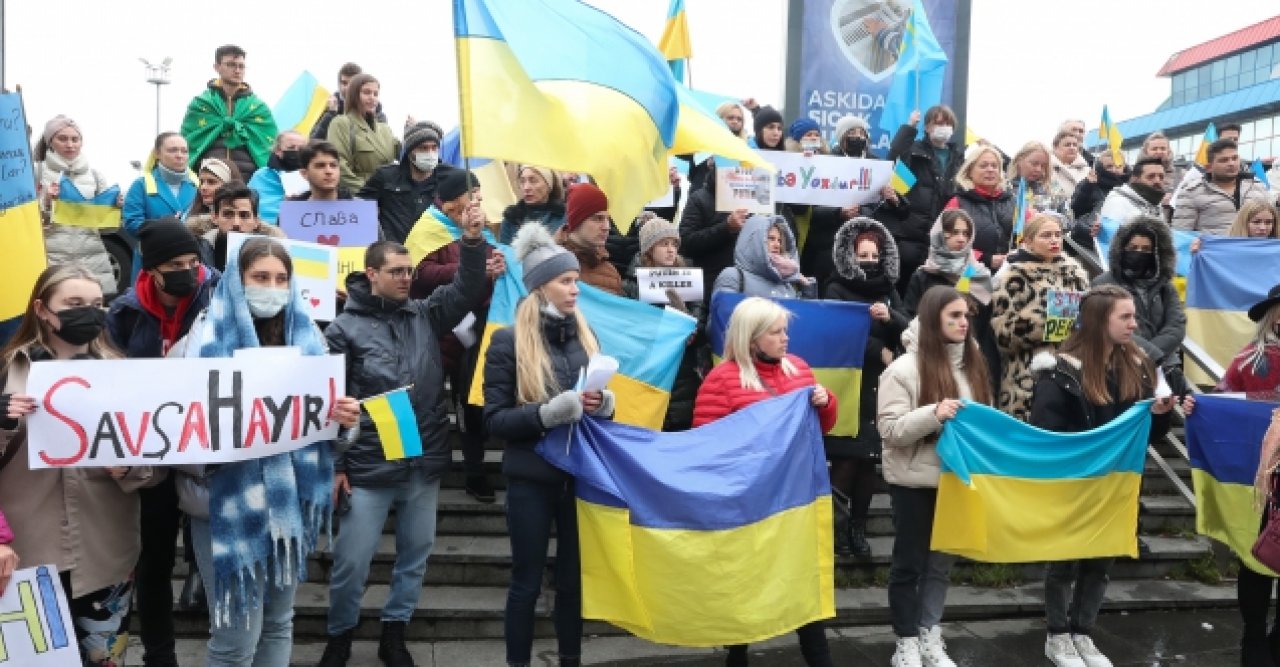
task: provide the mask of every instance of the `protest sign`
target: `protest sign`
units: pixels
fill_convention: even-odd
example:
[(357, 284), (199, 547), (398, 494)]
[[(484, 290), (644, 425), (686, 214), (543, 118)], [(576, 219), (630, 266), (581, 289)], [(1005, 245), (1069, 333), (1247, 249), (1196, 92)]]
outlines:
[(51, 564), (15, 571), (6, 588), (0, 592), (0, 667), (79, 667), (82, 663), (67, 600), (58, 579), (57, 568)]
[(353, 199), (332, 201), (281, 201), (277, 223), (289, 238), (297, 240), (343, 248), (366, 247), (378, 240), (379, 221), (376, 201)]
[(893, 169), (893, 162), (822, 155), (805, 156), (801, 153), (766, 151), (761, 153), (777, 168), (774, 186), (774, 200), (779, 202), (841, 207), (879, 202), (881, 190), (889, 183)]
[(1060, 290), (1052, 289), (1047, 292), (1046, 301), (1046, 320), (1044, 340), (1048, 342), (1060, 342), (1066, 339), (1074, 327), (1076, 319), (1079, 313), (1080, 302), (1083, 296), (1083, 292), (1070, 290)]
[(0, 311), (0, 340), (6, 340), (16, 329), (27, 308), (27, 301), (38, 276), (46, 264), (45, 246), (26, 121), (20, 92), (0, 94), (0, 245), (5, 249), (0, 265)]
[(716, 211), (728, 212), (746, 208), (749, 213), (774, 214), (773, 174), (766, 169), (741, 166), (716, 168)]
[(225, 463), (253, 459), (291, 451), (337, 435), (339, 425), (331, 418), (336, 399), (345, 393), (345, 367), (342, 355), (302, 356), (296, 348), (256, 348), (231, 358), (206, 358), (50, 361), (32, 365), (27, 392), (38, 401), (38, 409), (28, 417), (28, 465), (33, 469), (64, 467), (93, 467)]
[[(336, 292), (339, 278), (338, 265), (339, 250), (333, 247), (288, 239), (272, 239), (284, 245), (292, 260), (294, 284), (299, 296), (312, 319), (320, 321), (332, 321), (336, 313)], [(234, 254), (251, 235), (232, 232), (228, 238), (228, 254)]]
[(673, 288), (679, 298), (685, 301), (701, 301), (704, 297), (703, 271), (698, 268), (686, 268), (678, 267), (664, 268), (658, 267), (652, 268), (636, 267), (636, 274), (640, 300), (646, 303), (668, 304), (670, 300), (666, 291)]

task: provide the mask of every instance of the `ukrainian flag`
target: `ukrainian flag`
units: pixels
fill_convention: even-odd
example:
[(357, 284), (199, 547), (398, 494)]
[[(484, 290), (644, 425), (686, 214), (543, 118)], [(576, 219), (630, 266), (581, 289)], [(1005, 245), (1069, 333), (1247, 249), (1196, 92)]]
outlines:
[(1207, 126), (1203, 136), (1201, 144), (1199, 145), (1195, 159), (1195, 162), (1202, 167), (1207, 167), (1208, 163), (1208, 146), (1219, 139), (1215, 124), (1211, 121)]
[(1124, 158), (1121, 149), (1123, 138), (1118, 129), (1110, 117), (1107, 105), (1104, 105), (1100, 126), (1098, 132), (1099, 138), (1107, 144), (1110, 150), (1114, 163), (1118, 165), (1124, 164)]
[(114, 229), (119, 227), (121, 222), (121, 209), (116, 206), (120, 193), (119, 185), (114, 185), (92, 198), (85, 198), (64, 174), (62, 179), (59, 198), (55, 201), (52, 217), (56, 224), (94, 229)]
[(1083, 433), (1053, 433), (1028, 425), (995, 409), (968, 401), (954, 419), (948, 421), (936, 446), (942, 465), (931, 548), (984, 562), (1011, 563), (1138, 555), (1137, 534), (1138, 500), (1150, 428), (1150, 400), (1140, 402), (1104, 426)]
[(895, 161), (890, 182), (895, 192), (900, 195), (906, 195), (916, 184), (917, 178), (905, 163), (904, 164), (900, 158)]
[(1026, 187), (1026, 181), (1024, 177), (1019, 177), (1018, 182), (1018, 188), (1015, 194), (1013, 218), (1013, 240), (1015, 244), (1020, 242), (1024, 229), (1026, 220), (1030, 209), (1030, 197)]
[(330, 93), (320, 85), (317, 79), (308, 71), (303, 71), (287, 90), (276, 105), (272, 112), (280, 130), (292, 129), (306, 138), (326, 108)]
[(902, 124), (906, 123), (913, 110), (924, 110), (941, 102), (946, 66), (948, 59), (931, 29), (922, 1), (914, 0), (914, 6), (908, 19), (893, 76), (880, 117), (879, 128), (892, 136)]
[(774, 167), (745, 142), (731, 133), (721, 119), (698, 98), (704, 94), (682, 86), (677, 86), (680, 112), (675, 141), (670, 151), (673, 156), (694, 154), (696, 158), (709, 154), (774, 171)]
[(538, 454), (575, 477), (581, 566), (583, 617), (607, 621), (647, 640), (683, 646), (706, 647), (756, 642), (835, 615), (831, 498), (821, 431), (807, 388), (761, 402), (700, 428), (676, 433), (663, 433), (590, 418), (552, 432), (538, 445)]
[(684, 4), (684, 0), (671, 0), (664, 30), (658, 44), (658, 49), (666, 58), (675, 79), (682, 83), (686, 82), (687, 61), (692, 57), (691, 41)]
[(667, 152), (674, 142), (679, 112), (676, 83), (662, 55), (640, 35), (605, 13), (573, 0), (526, 0), (519, 2), (497, 2), (493, 0), (454, 0), (455, 35), (458, 53), (463, 154), (591, 174), (609, 198), (611, 216), (624, 233), (645, 204), (668, 191)]
[(1255, 500), (1254, 482), (1260, 459), (1260, 446), (1277, 404), (1219, 396), (1200, 396), (1186, 424), (1188, 454), (1191, 463), (1197, 510), (1196, 531), (1227, 545), (1251, 570), (1270, 576), (1277, 576), (1252, 556), (1251, 549), (1260, 532), (1261, 510)]
[[(858, 434), (860, 422), (859, 412), (863, 357), (871, 321), (868, 304), (821, 300), (773, 299), (794, 315), (789, 328), (788, 353), (796, 355), (809, 365), (819, 383), (837, 397), (840, 407), (837, 423), (828, 435), (853, 437)], [(743, 294), (720, 292), (713, 295), (707, 328), (716, 360), (722, 358), (725, 336), (733, 310), (745, 298)]]
[[(1175, 275), (1184, 277), (1190, 274), (1193, 255), (1191, 247), (1201, 234), (1177, 229), (1170, 229), (1175, 247), (1177, 263), (1175, 270)], [(1096, 237), (1100, 253), (1100, 258), (1104, 266), (1108, 266), (1109, 250), (1109, 244), (1111, 240), (1119, 230), (1121, 223), (1111, 218), (1101, 218), (1098, 236)]]
[(4, 156), (5, 179), (0, 179), (0, 285), (5, 286), (0, 292), (0, 342), (7, 341), (20, 323), (36, 280), (46, 265), (42, 223), (31, 165), (33, 161), (26, 135), (27, 124), (21, 93), (0, 93), (0, 118), (8, 119), (0, 128), (0, 155)]
[(410, 401), (409, 386), (362, 400), (362, 405), (373, 421), (383, 448), (384, 455), (387, 460), (397, 460), (421, 456), (423, 452), (422, 443), (414, 411)]
[(1252, 305), (1265, 298), (1270, 287), (1280, 283), (1280, 240), (1204, 236), (1200, 251), (1193, 255), (1187, 283), (1186, 314), (1186, 336), (1204, 348), (1215, 361), (1225, 368), (1253, 337), (1257, 326), (1249, 319), (1246, 312)]
[(292, 242), (285, 244), (292, 261), (294, 270), (298, 276), (322, 280), (328, 280), (335, 277), (337, 260), (335, 250), (328, 247), (315, 244), (307, 244), (300, 242)]

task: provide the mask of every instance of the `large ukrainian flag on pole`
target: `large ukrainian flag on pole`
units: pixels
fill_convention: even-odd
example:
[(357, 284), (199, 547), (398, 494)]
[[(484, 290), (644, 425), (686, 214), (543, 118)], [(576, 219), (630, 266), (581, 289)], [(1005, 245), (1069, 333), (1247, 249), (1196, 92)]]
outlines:
[(0, 93), (0, 145), (0, 167), (5, 175), (0, 181), (0, 286), (0, 344), (8, 340), (20, 322), (37, 278), (47, 264), (31, 154), (26, 135), (27, 125), (21, 93)]
[(692, 56), (691, 42), (685, 9), (684, 0), (671, 0), (664, 31), (659, 41), (658, 47), (667, 61), (675, 79), (681, 83), (687, 84), (686, 76), (688, 65), (688, 61)]
[[(1186, 313), (1187, 320), (1186, 335), (1204, 348), (1215, 361), (1226, 367), (1254, 335), (1257, 326), (1247, 316), (1248, 309), (1255, 303), (1265, 298), (1269, 289), (1280, 282), (1280, 240), (1204, 236), (1200, 251), (1193, 254), (1187, 284)], [(1189, 371), (1197, 368), (1189, 363)]]
[(663, 56), (645, 38), (603, 12), (575, 0), (528, 0), (500, 2), (493, 0), (454, 0), (454, 24), (458, 55), (463, 155), (542, 165), (557, 170), (589, 173), (608, 196), (614, 223), (624, 232), (646, 204), (668, 190), (667, 154), (674, 141), (679, 112), (676, 83)]
[[(860, 420), (859, 412), (863, 357), (871, 321), (868, 304), (823, 300), (773, 299), (793, 314), (789, 329), (788, 353), (798, 356), (809, 365), (817, 381), (837, 397), (840, 407), (837, 423), (828, 435), (851, 437), (858, 435)], [(725, 336), (733, 310), (744, 298), (743, 294), (720, 292), (713, 296), (707, 328), (716, 361), (722, 358)]]
[(946, 425), (936, 448), (942, 463), (931, 548), (985, 562), (1011, 563), (1138, 555), (1137, 526), (1139, 493), (1151, 423), (1150, 400), (1139, 402), (1107, 425), (1082, 433), (1054, 433), (1031, 426), (990, 407), (969, 402)]
[(575, 477), (583, 596), (582, 617), (604, 620), (650, 641), (686, 646), (707, 647), (755, 642), (784, 633), (808, 623), (834, 616), (834, 568), (830, 488), (818, 419), (809, 402), (810, 388), (757, 403), (716, 422), (689, 431), (662, 433), (589, 418), (551, 432), (537, 448), (542, 457)]
[(885, 96), (885, 103), (880, 119), (879, 128), (892, 136), (902, 124), (906, 123), (913, 110), (920, 110), (923, 114), (929, 107), (940, 103), (945, 77), (945, 69), (948, 59), (931, 29), (922, 1), (916, 0), (908, 20), (891, 84)]
[(1250, 551), (1260, 532), (1261, 508), (1255, 497), (1254, 483), (1260, 460), (1260, 446), (1277, 404), (1219, 396), (1200, 396), (1186, 424), (1187, 445), (1196, 497), (1196, 531), (1228, 546), (1253, 571), (1271, 576), (1277, 576), (1254, 558)]
[(308, 71), (303, 71), (287, 90), (273, 109), (273, 113), (280, 131), (293, 130), (305, 137), (309, 136), (310, 132), (327, 107), (329, 92), (321, 86), (316, 78)]

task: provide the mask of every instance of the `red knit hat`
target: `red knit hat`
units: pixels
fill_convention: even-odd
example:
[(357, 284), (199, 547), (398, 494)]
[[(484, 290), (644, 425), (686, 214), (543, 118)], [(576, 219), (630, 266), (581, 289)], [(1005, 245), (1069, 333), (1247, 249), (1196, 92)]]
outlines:
[(608, 200), (605, 194), (597, 187), (589, 183), (582, 183), (570, 187), (568, 193), (566, 201), (566, 222), (565, 227), (568, 232), (572, 232), (587, 218), (599, 212), (608, 210)]

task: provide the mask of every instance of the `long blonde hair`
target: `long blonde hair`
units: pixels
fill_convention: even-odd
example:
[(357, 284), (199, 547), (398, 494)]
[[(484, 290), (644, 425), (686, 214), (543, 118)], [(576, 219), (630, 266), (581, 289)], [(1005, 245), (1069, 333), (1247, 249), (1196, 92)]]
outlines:
[[(755, 367), (751, 346), (754, 341), (765, 333), (780, 317), (789, 322), (792, 316), (791, 312), (774, 302), (760, 297), (748, 297), (736, 306), (731, 316), (724, 342), (723, 357), (725, 362), (736, 362), (739, 368), (740, 383), (742, 388), (757, 391), (765, 391), (764, 387)], [(793, 364), (785, 357), (779, 361), (785, 375), (792, 376), (797, 372)]]
[[(52, 350), (50, 339), (52, 334), (36, 314), (34, 301), (39, 300), (48, 310), (50, 301), (60, 286), (66, 281), (80, 279), (98, 283), (94, 275), (86, 268), (77, 264), (50, 265), (39, 275), (34, 286), (24, 315), (18, 329), (0, 354), (0, 358), (6, 366), (11, 365), (19, 352), (24, 352), (36, 345)], [(88, 352), (92, 357), (104, 359), (118, 358), (122, 356), (112, 344), (105, 326), (99, 336), (88, 344)]]
[(1280, 345), (1280, 336), (1275, 331), (1276, 324), (1280, 321), (1280, 305), (1274, 305), (1265, 312), (1258, 322), (1253, 339), (1236, 357), (1241, 361), (1242, 367), (1248, 368), (1252, 374), (1265, 374), (1265, 364), (1269, 347)]
[[(517, 400), (518, 404), (541, 403), (568, 388), (560, 387), (552, 368), (551, 359), (543, 331), (542, 318), (547, 316), (542, 312), (548, 303), (539, 288), (531, 292), (517, 307), (514, 328), (515, 349), (517, 364)], [(599, 343), (580, 309), (575, 308), (572, 315), (577, 325), (577, 334), (588, 357), (599, 353)]]
[(1242, 204), (1227, 234), (1230, 237), (1249, 237), (1248, 221), (1259, 213), (1270, 212), (1273, 222), (1270, 238), (1280, 238), (1280, 213), (1270, 201), (1263, 199), (1261, 200), (1249, 200)]
[(1022, 161), (1034, 153), (1041, 152), (1045, 154), (1046, 162), (1044, 175), (1039, 183), (1043, 184), (1051, 179), (1050, 159), (1052, 155), (1051, 151), (1041, 142), (1032, 140), (1024, 144), (1009, 162), (1006, 177), (1009, 183), (1015, 183), (1020, 176), (1018, 168)]
[[(737, 102), (730, 101), (726, 101), (717, 106), (716, 110), (716, 114), (722, 121), (729, 111), (736, 109), (743, 114), (745, 120), (745, 113)], [(737, 133), (730, 132), (739, 138), (745, 141), (748, 136), (745, 121), (740, 129)]]

